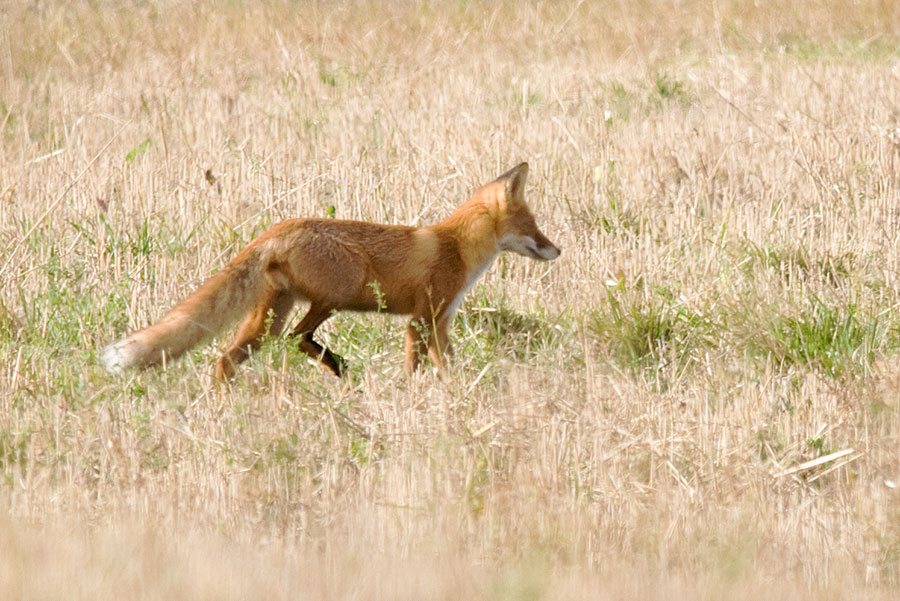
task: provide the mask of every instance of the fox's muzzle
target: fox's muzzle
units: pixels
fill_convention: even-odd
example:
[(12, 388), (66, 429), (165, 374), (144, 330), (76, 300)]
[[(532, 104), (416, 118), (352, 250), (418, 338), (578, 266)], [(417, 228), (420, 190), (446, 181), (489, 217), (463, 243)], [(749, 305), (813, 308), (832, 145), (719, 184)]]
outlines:
[(533, 258), (547, 261), (556, 259), (561, 254), (561, 250), (557, 247), (547, 238), (539, 232), (535, 240), (535, 247), (531, 249)]

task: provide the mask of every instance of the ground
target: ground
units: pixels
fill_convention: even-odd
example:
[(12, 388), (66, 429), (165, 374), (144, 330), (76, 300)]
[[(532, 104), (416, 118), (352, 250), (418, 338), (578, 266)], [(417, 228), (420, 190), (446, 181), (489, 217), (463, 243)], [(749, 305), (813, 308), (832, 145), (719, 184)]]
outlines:
[[(0, 37), (0, 405), (0, 597), (26, 599), (757, 599), (889, 599), (900, 580), (900, 248), (896, 231), (900, 222), (900, 4), (889, 2), (537, 2), (148, 2), (5, 3)], [(96, 361), (104, 345), (159, 317), (274, 221), (302, 215), (421, 225), (445, 218), (476, 187), (524, 160), (531, 164), (526, 196), (540, 228), (563, 252), (554, 263), (504, 255), (470, 292), (453, 327), (457, 358), (447, 376), (403, 374), (403, 320), (377, 314), (336, 316), (323, 336), (351, 365), (341, 381), (315, 367), (285, 338), (269, 340), (228, 385), (213, 380), (213, 364), (228, 334), (159, 369), (108, 375)]]

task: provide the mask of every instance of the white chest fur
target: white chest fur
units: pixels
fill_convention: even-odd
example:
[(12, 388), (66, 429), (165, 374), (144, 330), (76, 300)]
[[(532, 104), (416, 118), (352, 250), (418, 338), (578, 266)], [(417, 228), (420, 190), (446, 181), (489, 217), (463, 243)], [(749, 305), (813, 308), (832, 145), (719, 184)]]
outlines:
[(476, 270), (472, 272), (464, 285), (451, 302), (446, 313), (446, 320), (452, 320), (464, 297), (471, 288), (482, 276), (485, 272), (492, 264), (498, 253), (496, 252), (488, 256), (488, 257)]

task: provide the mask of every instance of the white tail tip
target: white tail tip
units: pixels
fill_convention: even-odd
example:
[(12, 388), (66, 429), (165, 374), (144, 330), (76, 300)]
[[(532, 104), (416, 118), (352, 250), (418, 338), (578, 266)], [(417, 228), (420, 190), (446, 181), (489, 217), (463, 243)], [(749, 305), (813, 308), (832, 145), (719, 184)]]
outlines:
[(138, 360), (140, 353), (140, 348), (136, 341), (126, 338), (108, 346), (104, 349), (100, 357), (100, 362), (107, 371), (114, 374), (120, 373), (125, 369), (134, 365)]

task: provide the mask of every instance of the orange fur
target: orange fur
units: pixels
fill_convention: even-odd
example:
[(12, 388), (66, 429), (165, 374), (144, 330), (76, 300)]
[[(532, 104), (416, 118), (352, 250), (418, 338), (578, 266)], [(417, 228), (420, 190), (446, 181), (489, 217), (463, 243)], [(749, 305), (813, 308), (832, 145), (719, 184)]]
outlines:
[(447, 328), (466, 291), (487, 268), (501, 250), (509, 250), (540, 260), (555, 260), (560, 251), (539, 231), (524, 201), (524, 184), (528, 168), (525, 162), (479, 189), (449, 217), (436, 225), (422, 228), (325, 219), (294, 219), (278, 223), (252, 242), (199, 289), (168, 312), (160, 321), (107, 347), (100, 359), (108, 370), (117, 371), (129, 367), (141, 368), (160, 363), (164, 356), (173, 358), (245, 315), (234, 342), (217, 363), (217, 377), (228, 378), (268, 332), (275, 336), (283, 329), (289, 311), (297, 301), (309, 301), (308, 311), (293, 332), (301, 349), (339, 376), (343, 370), (343, 360), (318, 344), (312, 336), (317, 327), (337, 310), (376, 311), (411, 315), (406, 338), (406, 367), (410, 372), (417, 368), (420, 356), (425, 350), (439, 369), (450, 350)]

